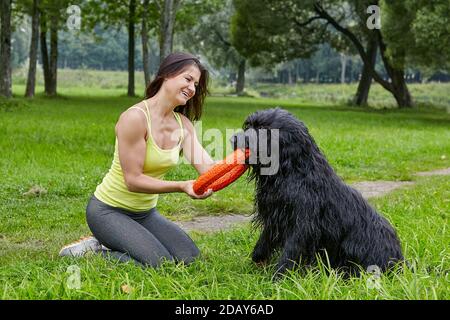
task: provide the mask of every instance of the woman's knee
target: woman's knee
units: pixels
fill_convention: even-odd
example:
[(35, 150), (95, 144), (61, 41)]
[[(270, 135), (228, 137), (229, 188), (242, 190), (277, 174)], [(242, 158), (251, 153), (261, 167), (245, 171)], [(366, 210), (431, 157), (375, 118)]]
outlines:
[(131, 256), (138, 261), (143, 265), (147, 267), (157, 268), (161, 266), (163, 264), (167, 262), (171, 262), (175, 261), (175, 258), (167, 252), (161, 252), (157, 253), (151, 252), (153, 253), (146, 253), (133, 255), (133, 253)]
[(162, 243), (173, 256), (177, 262), (184, 262), (186, 265), (192, 262), (200, 255), (200, 251), (194, 242), (186, 232), (173, 222), (164, 217), (155, 209), (144, 224), (147, 229)]
[(175, 254), (175, 259), (177, 262), (181, 262), (185, 264), (190, 264), (200, 256), (200, 251), (193, 241), (187, 248), (183, 248), (182, 250), (176, 250), (178, 251), (176, 255)]

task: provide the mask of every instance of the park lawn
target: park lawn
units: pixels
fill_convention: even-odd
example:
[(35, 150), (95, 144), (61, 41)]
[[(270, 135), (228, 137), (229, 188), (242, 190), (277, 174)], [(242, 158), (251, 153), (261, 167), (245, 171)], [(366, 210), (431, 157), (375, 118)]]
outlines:
[[(291, 280), (275, 285), (270, 282), (271, 269), (259, 270), (250, 263), (248, 255), (256, 239), (248, 227), (214, 235), (193, 234), (203, 253), (203, 258), (188, 267), (166, 266), (158, 271), (141, 269), (132, 265), (117, 265), (96, 257), (73, 261), (58, 258), (57, 253), (62, 245), (89, 233), (84, 216), (85, 205), (111, 164), (114, 142), (114, 125), (122, 111), (140, 99), (123, 97), (119, 89), (61, 88), (61, 97), (51, 99), (40, 96), (30, 101), (15, 97), (11, 103), (0, 102), (0, 173), (3, 179), (0, 191), (0, 278), (2, 298), (283, 298), (448, 298), (445, 275), (448, 270), (446, 227), (448, 207), (448, 178), (422, 178), (416, 188), (375, 201), (376, 205), (398, 227), (407, 258), (417, 261), (417, 272), (405, 271), (387, 282), (386, 292), (382, 294), (366, 289), (364, 278), (345, 282), (334, 275), (326, 276), (319, 270), (307, 274), (306, 278), (293, 274)], [(277, 106), (286, 108), (304, 122), (338, 174), (348, 182), (367, 180), (411, 180), (415, 172), (450, 167), (450, 116), (442, 111), (426, 108), (411, 110), (377, 110), (313, 104), (293, 99), (273, 99), (212, 97), (207, 100), (202, 129), (216, 128), (225, 134), (225, 129), (239, 129), (248, 114), (259, 109)], [(198, 215), (233, 213), (252, 213), (253, 186), (242, 179), (204, 201), (192, 200), (181, 194), (162, 195), (158, 205), (160, 211), (171, 219), (186, 219)], [(80, 291), (65, 290), (66, 268), (75, 263), (82, 269), (83, 286)], [(181, 165), (167, 175), (167, 179), (178, 180), (195, 179), (196, 173), (189, 165)], [(39, 198), (22, 195), (35, 184), (46, 190)], [(127, 282), (136, 289), (130, 296), (121, 294), (120, 285)], [(15, 92), (23, 92), (23, 87), (15, 86)]]
[[(449, 258), (448, 245), (449, 180), (445, 177), (419, 178), (416, 186), (396, 191), (385, 197), (372, 200), (372, 204), (390, 220), (397, 230), (402, 243), (404, 253), (410, 264), (409, 268), (404, 267), (378, 278), (366, 273), (359, 278), (344, 279), (333, 271), (329, 272), (326, 262), (320, 263), (303, 274), (297, 271), (289, 272), (283, 280), (273, 284), (271, 277), (275, 269), (275, 260), (268, 266), (260, 268), (251, 263), (250, 254), (258, 235), (247, 224), (230, 231), (213, 234), (193, 233), (193, 238), (202, 252), (201, 257), (188, 266), (165, 263), (158, 269), (145, 269), (130, 263), (119, 263), (107, 260), (95, 254), (82, 258), (57, 258), (61, 230), (49, 230), (46, 237), (18, 240), (9, 233), (0, 240), (4, 246), (0, 260), (0, 299), (7, 299), (359, 299), (450, 299), (448, 283)], [(74, 266), (80, 271), (80, 286), (77, 290), (70, 286)], [(43, 227), (38, 220), (28, 217), (28, 229)]]
[[(352, 100), (357, 88), (357, 83), (349, 84), (295, 84), (291, 85), (271, 84), (256, 84), (250, 88), (249, 93), (258, 96), (263, 95), (274, 98), (290, 97), (304, 102), (313, 101), (320, 102), (333, 105), (342, 103), (345, 104)], [(450, 97), (447, 92), (450, 88), (450, 83), (436, 83), (432, 82), (423, 84), (415, 83), (407, 85), (416, 104), (434, 106), (450, 110)], [(368, 103), (371, 106), (378, 109), (387, 108), (396, 108), (396, 103), (393, 95), (376, 82), (371, 87)]]
[[(289, 85), (285, 84), (263, 83), (255, 83), (250, 76), (246, 81), (245, 94), (256, 97), (269, 97), (279, 99), (293, 99), (297, 102), (304, 103), (313, 102), (328, 105), (347, 104), (353, 97), (357, 89), (358, 83), (342, 84), (332, 84), (298, 83)], [(81, 69), (58, 69), (58, 90), (61, 92), (77, 94), (81, 88), (89, 88), (89, 92), (95, 87), (95, 95), (106, 95), (116, 92), (121, 95), (127, 92), (127, 85), (128, 73), (124, 71), (113, 71)], [(450, 89), (450, 83), (442, 83), (433, 82), (429, 83), (417, 83), (407, 84), (415, 102), (422, 105), (433, 106), (450, 110), (450, 97), (448, 93)], [(393, 108), (396, 104), (392, 95), (378, 84), (374, 82), (371, 87), (368, 104), (376, 108)], [(211, 78), (210, 90), (213, 95), (230, 95), (234, 94), (235, 87), (222, 80)], [(14, 70), (13, 77), (16, 92), (21, 94), (25, 90), (28, 68), (24, 67)], [(136, 94), (144, 93), (144, 76), (142, 71), (135, 71)], [(42, 68), (37, 68), (37, 79), (38, 91), (42, 91), (44, 83)]]
[[(121, 96), (118, 89), (61, 88), (62, 97), (52, 99), (41, 97), (28, 101), (21, 98), (13, 99), (18, 106), (2, 109), (0, 125), (0, 149), (6, 151), (0, 156), (1, 172), (6, 187), (0, 191), (0, 196), (14, 203), (19, 201), (28, 202), (20, 196), (36, 184), (49, 191), (41, 205), (53, 206), (62, 199), (61, 208), (65, 208), (72, 199), (75, 207), (69, 207), (78, 217), (84, 210), (85, 203), (110, 167), (114, 145), (114, 125), (122, 111), (140, 100)], [(415, 172), (450, 167), (450, 115), (442, 111), (425, 108), (414, 110), (379, 110), (300, 103), (294, 99), (287, 100), (250, 98), (210, 97), (207, 102), (202, 123), (203, 134), (214, 127), (222, 133), (224, 153), (212, 155), (216, 159), (222, 159), (230, 145), (226, 140), (226, 129), (239, 129), (247, 116), (256, 110), (277, 106), (286, 108), (304, 122), (332, 165), (340, 176), (348, 182), (367, 180), (410, 180)], [(247, 184), (244, 176), (234, 184), (204, 201), (193, 200), (180, 194), (169, 194), (160, 196), (159, 207), (166, 215), (180, 219), (198, 215), (233, 213), (250, 213), (252, 208), (253, 184)], [(166, 178), (172, 180), (196, 179), (197, 174), (191, 166), (183, 164), (167, 174)], [(15, 86), (15, 92), (23, 92), (23, 86)], [(202, 142), (206, 148), (214, 141), (210, 140)]]

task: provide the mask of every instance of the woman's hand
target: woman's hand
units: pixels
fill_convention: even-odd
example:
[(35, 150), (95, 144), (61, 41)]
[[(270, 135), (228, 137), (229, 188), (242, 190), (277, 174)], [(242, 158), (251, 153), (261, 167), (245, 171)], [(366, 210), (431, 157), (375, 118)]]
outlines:
[(193, 187), (195, 180), (189, 180), (187, 181), (183, 181), (181, 188), (183, 192), (184, 192), (188, 195), (193, 199), (204, 199), (208, 197), (213, 194), (213, 190), (212, 189), (208, 189), (204, 194), (200, 195), (198, 195), (194, 192)]

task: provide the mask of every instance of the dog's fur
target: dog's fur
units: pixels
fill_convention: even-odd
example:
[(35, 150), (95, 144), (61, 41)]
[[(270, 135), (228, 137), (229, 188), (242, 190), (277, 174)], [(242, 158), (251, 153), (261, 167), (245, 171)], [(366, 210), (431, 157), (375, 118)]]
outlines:
[(250, 180), (255, 179), (256, 188), (254, 224), (263, 228), (262, 232), (253, 251), (252, 258), (255, 263), (266, 263), (276, 249), (281, 249), (281, 255), (278, 262), (276, 278), (298, 263), (302, 266), (310, 266), (320, 257), (333, 268), (336, 268), (346, 273), (359, 275), (362, 267), (365, 271), (370, 266), (377, 266), (381, 271), (385, 271), (394, 263), (403, 260), (400, 243), (395, 231), (388, 221), (372, 208), (359, 192), (344, 183), (333, 170), (309, 133), (305, 125), (291, 114), (283, 109), (276, 108), (256, 112), (248, 117), (243, 126), (244, 132), (234, 135), (231, 140), (235, 149), (249, 147), (248, 129), (279, 129), (279, 171), (272, 175), (261, 175), (262, 164), (258, 161), (251, 165)]

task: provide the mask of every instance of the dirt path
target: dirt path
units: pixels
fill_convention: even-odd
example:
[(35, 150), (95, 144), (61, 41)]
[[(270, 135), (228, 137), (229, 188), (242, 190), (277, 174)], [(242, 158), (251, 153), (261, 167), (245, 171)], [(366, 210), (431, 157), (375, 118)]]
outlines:
[(250, 221), (253, 216), (237, 215), (226, 215), (222, 216), (207, 216), (197, 217), (190, 221), (176, 222), (182, 228), (187, 231), (194, 231), (192, 230), (203, 232), (217, 232), (217, 231), (229, 229), (235, 225), (238, 224)]
[(360, 192), (363, 196), (366, 199), (385, 195), (390, 192), (396, 189), (409, 185), (413, 185), (415, 183), (411, 181), (364, 181), (362, 182), (355, 183), (351, 185), (351, 186)]
[(447, 168), (443, 169), (437, 170), (425, 172), (419, 172), (415, 174), (418, 176), (424, 176), (441, 175), (450, 175), (450, 168)]
[[(176, 222), (180, 227), (187, 231), (212, 232), (229, 229), (233, 227), (234, 225), (247, 222), (251, 220), (252, 216), (240, 215), (226, 215), (224, 216), (209, 216), (197, 217), (190, 221)], [(364, 181), (350, 185), (359, 191), (360, 191), (364, 198), (368, 199), (374, 197), (382, 196), (396, 189), (408, 186), (414, 185), (415, 183), (411, 181)], [(415, 175), (419, 176), (446, 175), (450, 175), (450, 168), (443, 169), (425, 172), (420, 172)]]

